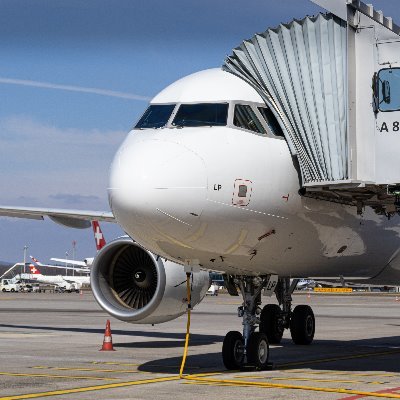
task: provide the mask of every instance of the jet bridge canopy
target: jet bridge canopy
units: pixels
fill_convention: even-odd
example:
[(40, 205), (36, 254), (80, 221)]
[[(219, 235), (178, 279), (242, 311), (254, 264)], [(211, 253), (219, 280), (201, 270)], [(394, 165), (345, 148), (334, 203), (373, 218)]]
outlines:
[(224, 69), (238, 76), (255, 88), (278, 119), (286, 137), (292, 155), (298, 159), (302, 184), (301, 193), (308, 196), (358, 206), (360, 212), (364, 205), (373, 206), (379, 214), (397, 212), (400, 205), (400, 171), (397, 167), (397, 160), (400, 147), (400, 29), (391, 19), (358, 0), (311, 0), (326, 9), (329, 13), (290, 22), (258, 34), (245, 41), (225, 60)]

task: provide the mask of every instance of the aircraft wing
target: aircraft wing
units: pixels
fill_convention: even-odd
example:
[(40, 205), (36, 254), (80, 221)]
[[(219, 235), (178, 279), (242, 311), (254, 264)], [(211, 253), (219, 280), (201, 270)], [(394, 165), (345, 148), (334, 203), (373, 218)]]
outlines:
[[(69, 259), (52, 258), (49, 260), (54, 261), (60, 263), (65, 263), (70, 265), (74, 265), (82, 267), (87, 267), (85, 268), (79, 268), (69, 267), (67, 268), (75, 269), (77, 272), (78, 270), (85, 271), (90, 271), (90, 269), (84, 261), (77, 261)], [(62, 268), (66, 268), (63, 266), (56, 266), (52, 265), (52, 267)]]
[[(90, 269), (86, 267), (86, 268), (76, 267), (57, 265), (52, 265), (44, 264), (41, 266), (57, 269), (61, 269), (65, 271), (66, 269), (69, 270), (82, 273), (90, 273)], [(74, 264), (70, 261), (72, 260), (63, 260), (65, 261), (63, 262), (68, 261), (68, 264)]]
[(59, 209), (45, 208), (23, 207), (18, 207), (0, 206), (0, 216), (23, 218), (30, 219), (43, 220), (45, 216), (49, 217), (53, 221), (62, 225), (75, 228), (90, 228), (92, 219), (93, 220), (108, 222), (116, 222), (112, 213), (108, 211), (93, 211), (75, 210)]

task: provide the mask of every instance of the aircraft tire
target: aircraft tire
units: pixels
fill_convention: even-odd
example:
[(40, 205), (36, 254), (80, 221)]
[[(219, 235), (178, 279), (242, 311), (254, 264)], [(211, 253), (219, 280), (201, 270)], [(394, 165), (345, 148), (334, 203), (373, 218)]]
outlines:
[(241, 369), (244, 364), (244, 342), (243, 337), (241, 333), (237, 331), (229, 331), (225, 337), (223, 343), (222, 350), (222, 354), (223, 362), (225, 366), (228, 370), (234, 370)]
[(314, 337), (315, 331), (315, 318), (312, 310), (310, 306), (306, 305), (299, 305), (294, 308), (291, 318), (290, 325), (290, 330), (293, 342), (299, 345), (308, 345), (312, 343)]
[(279, 317), (281, 313), (281, 310), (279, 306), (275, 304), (268, 304), (263, 307), (260, 317), (260, 332), (263, 332), (267, 337), (269, 344), (280, 344), (283, 334), (284, 328), (279, 322)]
[(254, 366), (258, 370), (263, 370), (267, 368), (269, 356), (269, 346), (268, 342), (267, 335), (262, 332), (253, 332), (249, 338), (249, 342), (247, 348), (247, 364)]

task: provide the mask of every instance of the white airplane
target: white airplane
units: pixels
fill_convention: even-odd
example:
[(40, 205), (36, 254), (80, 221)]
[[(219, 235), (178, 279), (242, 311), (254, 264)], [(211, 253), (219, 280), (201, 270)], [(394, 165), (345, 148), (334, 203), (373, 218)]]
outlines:
[[(95, 257), (88, 257), (81, 261), (68, 259), (56, 258), (52, 258), (49, 260), (61, 263), (63, 263), (80, 267), (87, 268), (92, 266)], [(100, 251), (106, 244), (103, 233), (100, 227), (99, 222), (94, 220), (92, 221), (92, 225), (95, 241), (97, 251)]]
[(81, 289), (83, 284), (90, 285), (90, 276), (73, 276), (51, 275), (45, 275), (41, 274), (39, 268), (31, 264), (29, 266), (30, 274), (21, 274), (21, 278), (36, 281), (40, 283), (50, 284), (58, 286), (63, 288), (69, 291), (73, 291)]
[[(13, 207), (0, 207), (2, 215), (39, 219), (46, 216), (67, 226), (88, 227), (90, 220), (117, 222), (128, 235), (107, 244), (98, 254), (92, 267), (91, 282), (93, 293), (100, 306), (115, 318), (132, 323), (158, 323), (174, 319), (186, 311), (185, 271), (192, 271), (192, 306), (200, 302), (209, 287), (209, 270), (223, 271), (226, 285), (231, 295), (242, 294), (243, 302), (237, 313), (242, 318), (243, 332), (233, 331), (227, 333), (222, 350), (224, 364), (229, 369), (238, 369), (246, 363), (264, 369), (268, 361), (268, 343), (280, 343), (285, 328), (289, 330), (295, 344), (310, 344), (314, 339), (315, 321), (312, 309), (307, 305), (298, 305), (292, 310), (292, 294), (299, 278), (320, 279), (343, 279), (392, 285), (400, 283), (400, 230), (396, 218), (390, 219), (367, 205), (361, 216), (356, 207), (302, 196), (298, 167), (293, 160), (279, 123), (256, 90), (242, 79), (220, 69), (211, 69), (193, 74), (174, 83), (155, 96), (142, 117), (120, 147), (112, 163), (108, 191), (111, 212), (103, 212)], [(279, 305), (270, 303), (262, 294), (276, 294)], [(261, 308), (263, 299), (268, 303)]]
[(90, 269), (86, 267), (80, 268), (81, 267), (67, 266), (49, 264), (45, 264), (41, 263), (38, 259), (30, 255), (30, 257), (35, 267), (42, 267), (58, 269), (75, 271), (76, 272), (88, 274), (90, 273)]
[(318, 285), (316, 281), (311, 279), (299, 279), (297, 283), (296, 289), (298, 290), (309, 289), (313, 288)]

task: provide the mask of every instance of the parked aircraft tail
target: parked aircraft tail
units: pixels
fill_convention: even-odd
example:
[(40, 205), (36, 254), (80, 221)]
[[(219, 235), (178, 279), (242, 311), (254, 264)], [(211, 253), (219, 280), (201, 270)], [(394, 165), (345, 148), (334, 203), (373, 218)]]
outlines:
[(98, 221), (94, 220), (93, 219), (92, 224), (94, 235), (96, 246), (97, 251), (101, 250), (104, 246), (105, 246), (106, 242)]
[(37, 259), (31, 255), (30, 256), (30, 257), (35, 264), (39, 266), (40, 266), (44, 265)]
[(41, 275), (41, 273), (39, 269), (37, 268), (39, 267), (37, 267), (32, 264), (30, 266), (29, 264), (30, 272), (33, 275)]

